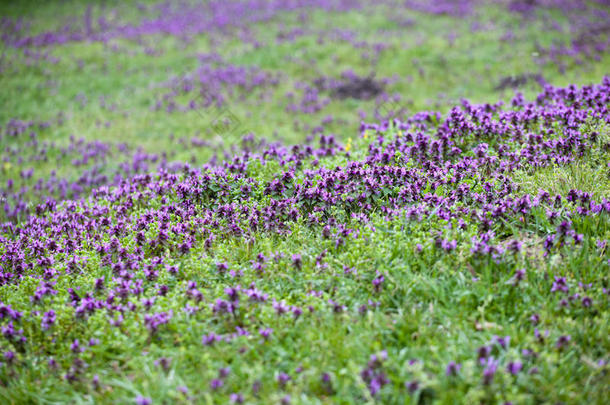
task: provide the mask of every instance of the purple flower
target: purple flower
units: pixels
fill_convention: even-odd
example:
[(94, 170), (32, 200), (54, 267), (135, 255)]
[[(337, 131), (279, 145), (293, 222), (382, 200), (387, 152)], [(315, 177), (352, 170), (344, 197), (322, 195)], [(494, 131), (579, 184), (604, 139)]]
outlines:
[(138, 396), (135, 401), (137, 405), (150, 405), (152, 404), (152, 400), (149, 398), (141, 396)]
[(508, 245), (508, 249), (513, 252), (516, 253), (518, 253), (522, 248), (522, 242), (521, 242), (517, 240), (511, 240)]
[(300, 270), (302, 265), (302, 259), (300, 254), (294, 254), (292, 257), (292, 263), (294, 267)]
[(41, 326), (42, 330), (47, 330), (54, 324), (56, 320), (56, 316), (55, 311), (51, 310), (44, 314), (41, 322)]
[(563, 335), (559, 337), (557, 341), (556, 346), (559, 349), (561, 349), (568, 345), (571, 340), (571, 336), (569, 335)]
[(375, 279), (373, 279), (372, 283), (375, 291), (378, 292), (381, 290), (382, 286), (383, 283), (385, 279), (383, 275), (380, 274), (379, 273)]
[(562, 221), (558, 227), (557, 228), (557, 233), (560, 235), (566, 235), (570, 229), (571, 227), (571, 223), (568, 221)]
[(287, 374), (282, 372), (281, 371), (277, 377), (278, 384), (283, 388), (290, 379), (291, 381), (291, 377)]
[(225, 292), (229, 298), (230, 302), (235, 302), (239, 301), (239, 293), (241, 289), (238, 285), (237, 287), (229, 287), (225, 289)]
[(515, 283), (517, 284), (525, 279), (526, 271), (525, 269), (520, 269), (516, 271), (515, 274), (514, 279), (515, 277)]
[(479, 360), (488, 358), (491, 354), (491, 347), (487, 346), (482, 346), (477, 349), (477, 355)]
[(12, 364), (14, 362), (15, 358), (16, 357), (14, 352), (9, 350), (10, 351), (5, 351), (3, 354), (5, 360), (8, 364)]
[(212, 390), (216, 390), (220, 388), (224, 385), (224, 382), (220, 379), (212, 379), (210, 383), (210, 387)]
[(510, 361), (507, 366), (507, 370), (510, 374), (515, 375), (519, 373), (521, 371), (522, 367), (522, 363), (518, 361)]
[(289, 307), (282, 302), (278, 302), (274, 300), (272, 304), (272, 306), (275, 310), (278, 315), (281, 315), (289, 311), (290, 309)]
[(555, 281), (553, 283), (551, 290), (551, 292), (556, 292), (558, 291), (566, 293), (569, 291), (569, 288), (566, 281), (565, 277), (555, 277)]
[(452, 361), (450, 362), (449, 362), (446, 368), (446, 375), (449, 376), (456, 376), (459, 372), (461, 368), (461, 364)]
[(303, 311), (300, 307), (293, 306), (291, 309), (294, 317), (296, 319), (300, 317), (302, 315)]
[(162, 357), (155, 361), (155, 365), (160, 367), (165, 371), (167, 372), (169, 369), (171, 363), (171, 359), (166, 357)]
[(536, 355), (536, 353), (529, 349), (522, 349), (522, 351), (521, 352), (523, 357), (527, 358), (533, 356), (535, 357)]
[(84, 349), (80, 346), (78, 338), (77, 340), (76, 338), (70, 346), (71, 351), (74, 353), (79, 353), (83, 351)]
[(51, 357), (52, 358), (49, 358), (48, 363), (49, 369), (50, 367), (53, 371), (54, 370), (58, 368), (58, 365), (55, 359)]
[(221, 337), (213, 332), (210, 333), (202, 337), (202, 344), (206, 346), (211, 346), (216, 342), (221, 340)]
[(416, 392), (419, 388), (419, 382), (415, 380), (408, 382), (405, 383), (405, 386), (410, 394), (412, 394)]
[(260, 380), (256, 380), (252, 385), (252, 392), (256, 395), (257, 395), (261, 388), (262, 384)]
[(329, 298), (328, 303), (332, 305), (334, 314), (335, 313), (341, 313), (345, 310), (345, 306), (342, 305), (336, 302)]
[(242, 394), (238, 393), (233, 393), (231, 394), (230, 395), (230, 401), (235, 404), (243, 404), (244, 400), (244, 398)]
[(489, 357), (485, 363), (484, 362), (485, 368), (483, 372), (483, 384), (488, 385), (492, 382), (496, 372), (499, 362), (492, 357)]
[(501, 337), (499, 336), (494, 336), (494, 338), (497, 344), (501, 346), (503, 349), (507, 349), (510, 342), (510, 336)]
[(219, 378), (226, 378), (230, 373), (230, 367), (224, 367), (219, 370)]
[(547, 336), (548, 338), (549, 333), (548, 329), (547, 331), (546, 329), (544, 337), (539, 331), (538, 328), (535, 328), (534, 333), (534, 334), (538, 341), (542, 343)]
[(273, 329), (269, 328), (263, 328), (265, 329), (261, 329), (259, 333), (263, 338), (265, 341), (269, 339), (273, 331)]

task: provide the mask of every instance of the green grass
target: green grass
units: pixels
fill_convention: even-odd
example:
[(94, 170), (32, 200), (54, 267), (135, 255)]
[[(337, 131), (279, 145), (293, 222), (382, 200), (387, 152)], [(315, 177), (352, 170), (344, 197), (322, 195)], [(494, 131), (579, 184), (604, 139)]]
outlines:
[[(44, 334), (30, 300), (40, 281), (31, 277), (17, 285), (0, 285), (0, 301), (30, 311), (24, 335), (37, 351), (17, 354), (19, 367), (2, 366), (0, 373), (0, 403), (133, 403), (138, 395), (154, 398), (154, 403), (229, 403), (230, 392), (246, 392), (247, 403), (278, 403), (286, 393), (298, 404), (407, 403), (566, 403), (605, 403), (609, 370), (596, 364), (610, 352), (608, 299), (600, 287), (609, 288), (608, 248), (599, 249), (594, 242), (610, 239), (609, 216), (580, 219), (576, 226), (588, 236), (580, 249), (566, 245), (543, 257), (542, 239), (554, 229), (541, 208), (526, 225), (516, 219), (495, 229), (500, 241), (517, 238), (524, 242), (524, 252), (497, 263), (491, 258), (475, 258), (465, 246), (481, 232), (473, 223), (460, 233), (446, 228), (451, 224), (432, 216), (424, 221), (388, 220), (380, 213), (372, 215), (371, 225), (345, 219), (361, 235), (340, 246), (320, 235), (319, 229), (300, 222), (291, 224), (289, 236), (260, 232), (250, 241), (220, 235), (209, 252), (200, 240), (187, 255), (165, 254), (166, 263), (179, 266), (179, 276), (163, 272), (154, 283), (171, 286), (169, 295), (158, 298), (154, 308), (174, 311), (174, 319), (155, 335), (142, 334), (143, 314), (130, 314), (120, 328), (109, 327), (107, 313), (97, 312), (87, 320), (73, 322), (74, 310), (66, 305), (69, 287), (90, 291), (95, 278), (113, 275), (91, 247), (77, 254), (91, 259), (77, 272), (57, 279), (55, 298), (45, 298), (45, 309), (56, 308), (59, 326)], [(335, 119), (323, 129), (351, 147), (352, 158), (365, 157), (369, 140), (357, 138), (360, 110), (366, 113), (365, 121), (374, 121), (374, 100), (333, 100), (316, 114), (286, 113), (286, 92), (295, 91), (295, 82), (312, 83), (320, 75), (336, 77), (349, 68), (361, 75), (375, 73), (377, 78), (399, 76), (386, 90), (401, 95), (408, 113), (435, 109), (445, 113), (463, 97), (477, 103), (510, 101), (514, 90), (494, 90), (503, 77), (536, 72), (555, 86), (599, 82), (610, 66), (610, 54), (569, 67), (565, 74), (536, 56), (537, 49), (570, 35), (544, 31), (540, 19), (527, 22), (497, 6), (480, 7), (475, 15), (462, 19), (371, 6), (369, 14), (311, 12), (306, 34), (289, 43), (275, 44), (275, 36), (284, 22), (288, 29), (297, 23), (296, 14), (287, 14), (251, 27), (251, 36), (264, 43), (259, 49), (230, 36), (200, 35), (187, 45), (171, 37), (146, 37), (143, 45), (128, 40), (111, 40), (107, 46), (97, 43), (71, 43), (47, 49), (61, 61), (28, 66), (22, 52), (8, 47), (0, 79), (0, 125), (4, 128), (10, 119), (45, 121), (64, 113), (65, 121), (37, 131), (40, 143), (48, 142), (48, 161), (34, 160), (37, 151), (27, 145), (27, 136), (1, 139), (0, 190), (12, 178), (16, 189), (49, 178), (51, 172), (73, 181), (86, 169), (70, 164), (77, 154), (60, 157), (60, 148), (70, 145), (70, 135), (90, 141), (124, 143), (151, 153), (166, 153), (169, 161), (194, 161), (198, 166), (238, 143), (244, 133), (253, 132), (258, 139), (279, 140), (287, 144), (302, 143), (309, 133), (303, 126), (316, 127), (329, 114)], [(217, 52), (230, 64), (256, 67), (281, 77), (278, 85), (269, 89), (269, 101), (257, 102), (262, 90), (229, 99), (228, 108), (242, 121), (239, 132), (227, 134), (210, 131), (213, 111), (165, 112), (150, 109), (168, 90), (167, 81), (198, 69), (197, 54)], [(595, 200), (610, 198), (610, 151), (603, 147), (609, 140), (607, 127), (602, 127), (596, 147), (571, 164), (513, 173), (512, 179), (521, 194), (536, 195), (539, 189), (564, 195), (572, 188), (590, 192)], [(236, 320), (218, 318), (206, 309), (191, 316), (183, 311), (188, 280), (196, 281), (204, 292), (206, 305), (223, 296), (226, 285), (255, 283), (260, 290), (311, 313), (298, 318), (276, 316), (270, 305), (246, 305), (242, 314), (253, 335), (205, 347), (201, 343), (202, 334), (233, 332)], [(527, 369), (537, 365), (539, 374), (511, 376), (502, 369), (491, 388), (481, 385), (475, 350), (497, 336), (511, 335), (510, 348), (497, 353), (502, 363), (522, 357), (521, 349), (535, 350), (540, 358), (525, 361)], [(32, 6), (29, 2), (0, 5), (0, 15), (29, 17), (38, 32), (57, 27), (71, 15), (82, 16), (87, 6), (77, 1)], [(558, 297), (549, 294), (555, 276), (567, 276), (571, 282), (595, 282), (595, 312), (580, 308), (560, 309)], [(317, 44), (319, 31), (334, 29), (355, 30), (357, 39), (388, 44), (375, 65), (361, 58), (362, 50), (338, 39)], [(373, 399), (360, 375), (371, 354), (389, 351), (384, 367), (392, 381)], [(101, 340), (81, 356), (88, 366), (81, 380), (71, 384), (61, 376), (74, 361), (68, 345), (77, 337), (83, 344), (92, 337)], [(440, 230), (459, 240), (460, 248), (448, 254), (436, 250), (429, 239)], [(281, 171), (279, 164), (259, 165), (251, 160), (247, 172), (262, 184)], [(251, 263), (259, 255), (286, 254), (277, 262), (270, 261), (263, 276), (255, 275)], [(541, 316), (540, 330), (551, 331), (546, 344), (538, 343), (528, 318), (535, 312)], [(127, 3), (104, 2), (128, 22), (139, 17)], [(223, 388), (214, 393), (208, 387), (222, 366), (232, 368)], [(176, 139), (198, 137), (218, 146), (218, 150), (179, 144)], [(237, 281), (216, 271), (216, 263), (226, 261), (231, 269), (245, 273)], [(123, 158), (116, 153), (100, 163), (102, 173), (112, 173)], [(565, 353), (552, 347), (559, 335), (571, 335), (574, 343)], [(459, 377), (445, 377), (445, 367), (451, 360), (463, 363)], [(386, 277), (383, 293), (376, 293), (370, 283), (379, 271)], [(417, 380), (424, 388), (411, 397), (404, 388), (405, 381)], [(322, 160), (326, 168), (345, 164), (348, 159), (342, 155)], [(329, 297), (348, 307), (341, 315), (328, 310)], [(518, 286), (512, 285), (516, 269), (527, 268), (527, 279)], [(162, 204), (160, 199), (151, 199), (146, 206), (134, 208), (134, 216)], [(280, 391), (276, 379), (280, 372), (290, 373), (292, 380)], [(540, 90), (537, 84), (529, 83), (520, 89), (529, 99)], [(290, 264), (290, 255), (299, 252), (304, 264), (298, 272)], [(256, 333), (261, 326), (275, 329), (268, 343)], [(327, 250), (327, 270), (316, 267), (316, 256)], [(154, 365), (162, 355), (172, 359), (168, 371)], [(320, 378), (323, 372), (329, 373), (334, 389), (329, 393)], [(509, 27), (515, 30), (515, 39), (507, 43), (499, 40)], [(371, 300), (381, 303), (359, 315), (358, 308)], [(34, 168), (33, 179), (20, 180), (20, 170)], [(46, 362), (52, 354), (63, 371), (54, 371)], [(413, 18), (412, 26), (399, 27), (395, 18)], [(117, 106), (114, 112), (99, 105), (100, 97)], [(153, 46), (161, 55), (145, 55), (144, 47)], [(486, 28), (472, 33), (471, 25), (479, 20)], [(89, 100), (82, 108), (76, 98), (82, 93)], [(258, 395), (252, 394), (252, 385), (262, 382)], [(336, 214), (348, 217), (349, 212), (338, 206)], [(452, 45), (447, 38), (451, 32), (458, 36)], [(133, 246), (133, 234), (121, 241)], [(323, 291), (320, 298), (308, 294), (312, 290)], [(564, 16), (555, 16), (561, 25), (568, 24)], [(94, 374), (99, 377), (100, 387), (92, 385)], [(190, 389), (185, 395), (177, 389), (183, 385)], [(33, 204), (41, 196), (30, 192)], [(155, 294), (150, 283), (145, 295)], [(343, 266), (356, 270), (346, 275)], [(112, 44), (124, 51), (111, 52)]]
[[(253, 133), (260, 139), (279, 140), (287, 144), (303, 142), (310, 129), (320, 125), (325, 117), (332, 116), (333, 122), (323, 125), (325, 133), (333, 133), (343, 140), (353, 135), (360, 123), (359, 110), (366, 114), (365, 120), (374, 121), (375, 101), (349, 99), (332, 101), (318, 113), (286, 113), (286, 92), (295, 91), (294, 82), (313, 83), (320, 75), (338, 78), (342, 71), (352, 70), (361, 75), (375, 74), (377, 78), (396, 76), (396, 82), (386, 87), (386, 93), (402, 95), (398, 103), (408, 114), (423, 110), (437, 109), (443, 112), (463, 98), (482, 103), (512, 98), (513, 90), (495, 91), (496, 87), (504, 77), (530, 73), (540, 74), (553, 85), (579, 84), (597, 81), (607, 72), (610, 56), (605, 53), (600, 61), (575, 65), (562, 75), (553, 63), (541, 63), (535, 55), (539, 48), (568, 35), (556, 33), (538, 35), (545, 25), (539, 20), (533, 20), (517, 29), (518, 16), (507, 14), (502, 8), (489, 6), (470, 18), (437, 17), (379, 6), (366, 15), (358, 12), (336, 13), (312, 12), (304, 28), (308, 33), (292, 42), (276, 44), (275, 35), (283, 23), (287, 27), (297, 23), (296, 14), (286, 14), (265, 23), (251, 26), (252, 36), (263, 44), (257, 49), (232, 37), (220, 38), (220, 45), (212, 45), (210, 35), (197, 36), (188, 45), (170, 37), (155, 36), (143, 38), (142, 43), (119, 39), (109, 41), (108, 45), (97, 43), (70, 43), (43, 51), (59, 59), (59, 63), (41, 62), (33, 66), (24, 65), (25, 58), (20, 51), (10, 48), (5, 49), (9, 65), (0, 77), (2, 87), (0, 125), (5, 125), (11, 118), (40, 121), (52, 120), (60, 112), (66, 116), (64, 125), (54, 125), (40, 134), (40, 140), (55, 143), (55, 148), (67, 145), (69, 136), (112, 143), (119, 141), (140, 147), (152, 153), (167, 152), (169, 161), (190, 161), (200, 164), (208, 161), (216, 152), (208, 148), (194, 148), (177, 145), (175, 139), (198, 137), (210, 140), (221, 149), (227, 149), (246, 133)], [(279, 84), (271, 89), (254, 91), (244, 99), (229, 97), (227, 107), (242, 123), (235, 132), (215, 134), (209, 127), (216, 116), (215, 111), (179, 112), (152, 111), (151, 107), (167, 92), (170, 79), (195, 72), (199, 64), (196, 55), (216, 51), (230, 64), (256, 67), (280, 77)], [(319, 45), (317, 39), (322, 33), (341, 29), (354, 31), (356, 40), (388, 45), (375, 64), (361, 58), (361, 54), (372, 50), (356, 48), (346, 41), (329, 39)], [(75, 178), (81, 168), (70, 168), (69, 159), (36, 164), (33, 180), (47, 178), (51, 170), (61, 169), (70, 178)], [(28, 14), (35, 26), (39, 20), (51, 25), (53, 15), (70, 15), (62, 9), (48, 5)], [(131, 7), (116, 4), (118, 15), (128, 21), (133, 17)], [(531, 82), (519, 90), (531, 98), (540, 88)], [(499, 40), (507, 29), (515, 30), (515, 39), (506, 43)], [(415, 22), (411, 26), (401, 27), (394, 22), (397, 17), (410, 18)], [(21, 145), (23, 157), (34, 153), (17, 140), (12, 146)], [(145, 47), (152, 47), (161, 54), (153, 56), (144, 54)], [(482, 30), (471, 32), (471, 24), (484, 21)], [(262, 91), (269, 91), (268, 101), (258, 102)], [(185, 104), (194, 98), (193, 94), (176, 99)], [(100, 105), (100, 98), (116, 108), (111, 110)], [(101, 171), (111, 174), (113, 166), (109, 163)], [(0, 185), (8, 179), (5, 173), (0, 173)], [(94, 17), (101, 12), (99, 6), (93, 6)], [(454, 43), (450, 44), (448, 35), (457, 34)], [(84, 12), (85, 7), (81, 5), (72, 13)], [(87, 100), (84, 106), (76, 99), (82, 96)], [(38, 197), (31, 195), (31, 201), (36, 202)], [(116, 45), (121, 51), (111, 51)]]

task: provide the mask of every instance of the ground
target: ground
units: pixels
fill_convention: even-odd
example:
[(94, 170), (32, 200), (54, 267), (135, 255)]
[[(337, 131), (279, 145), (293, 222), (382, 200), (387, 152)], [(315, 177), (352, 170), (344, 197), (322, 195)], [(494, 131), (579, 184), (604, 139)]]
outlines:
[(0, 115), (0, 273), (0, 398), (7, 403), (71, 402), (122, 403), (604, 403), (608, 387), (609, 337), (610, 140), (609, 9), (603, 2), (454, 1), (343, 1), (273, 2), (260, 0), (123, 4), (115, 1), (34, 3), (25, 1), (1, 4)]

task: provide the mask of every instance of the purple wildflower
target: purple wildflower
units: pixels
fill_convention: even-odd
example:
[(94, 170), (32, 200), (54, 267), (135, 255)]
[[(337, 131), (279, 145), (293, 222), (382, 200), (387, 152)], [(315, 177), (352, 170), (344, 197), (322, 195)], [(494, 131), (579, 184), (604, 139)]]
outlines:
[(485, 363), (484, 362), (485, 368), (483, 372), (483, 384), (487, 385), (491, 384), (496, 373), (499, 362), (492, 357), (489, 357)]
[(152, 400), (149, 398), (141, 396), (137, 396), (135, 401), (137, 405), (150, 405), (152, 404)]
[(559, 337), (557, 341), (556, 346), (559, 349), (561, 349), (568, 345), (571, 340), (571, 336), (569, 335), (563, 335)]
[(452, 361), (450, 362), (449, 362), (446, 368), (446, 375), (449, 376), (456, 376), (459, 372), (461, 368), (461, 364), (454, 362), (456, 361)]
[(408, 382), (405, 383), (405, 386), (410, 394), (412, 394), (416, 392), (419, 388), (419, 382), (415, 380)]
[(522, 367), (522, 363), (518, 361), (510, 361), (507, 366), (507, 370), (510, 374), (515, 375), (519, 373), (521, 371)]

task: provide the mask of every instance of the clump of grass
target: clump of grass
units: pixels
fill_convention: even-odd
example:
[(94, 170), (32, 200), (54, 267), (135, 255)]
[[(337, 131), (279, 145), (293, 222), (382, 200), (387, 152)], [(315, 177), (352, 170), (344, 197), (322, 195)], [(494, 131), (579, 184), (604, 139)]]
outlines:
[(598, 201), (603, 198), (610, 199), (610, 167), (601, 165), (593, 165), (591, 161), (579, 160), (571, 164), (559, 166), (556, 165), (543, 168), (529, 173), (524, 170), (516, 171), (512, 176), (515, 183), (520, 186), (521, 191), (525, 194), (535, 194), (540, 190), (545, 190), (553, 195), (565, 195), (571, 190), (579, 190), (590, 193), (594, 199)]

